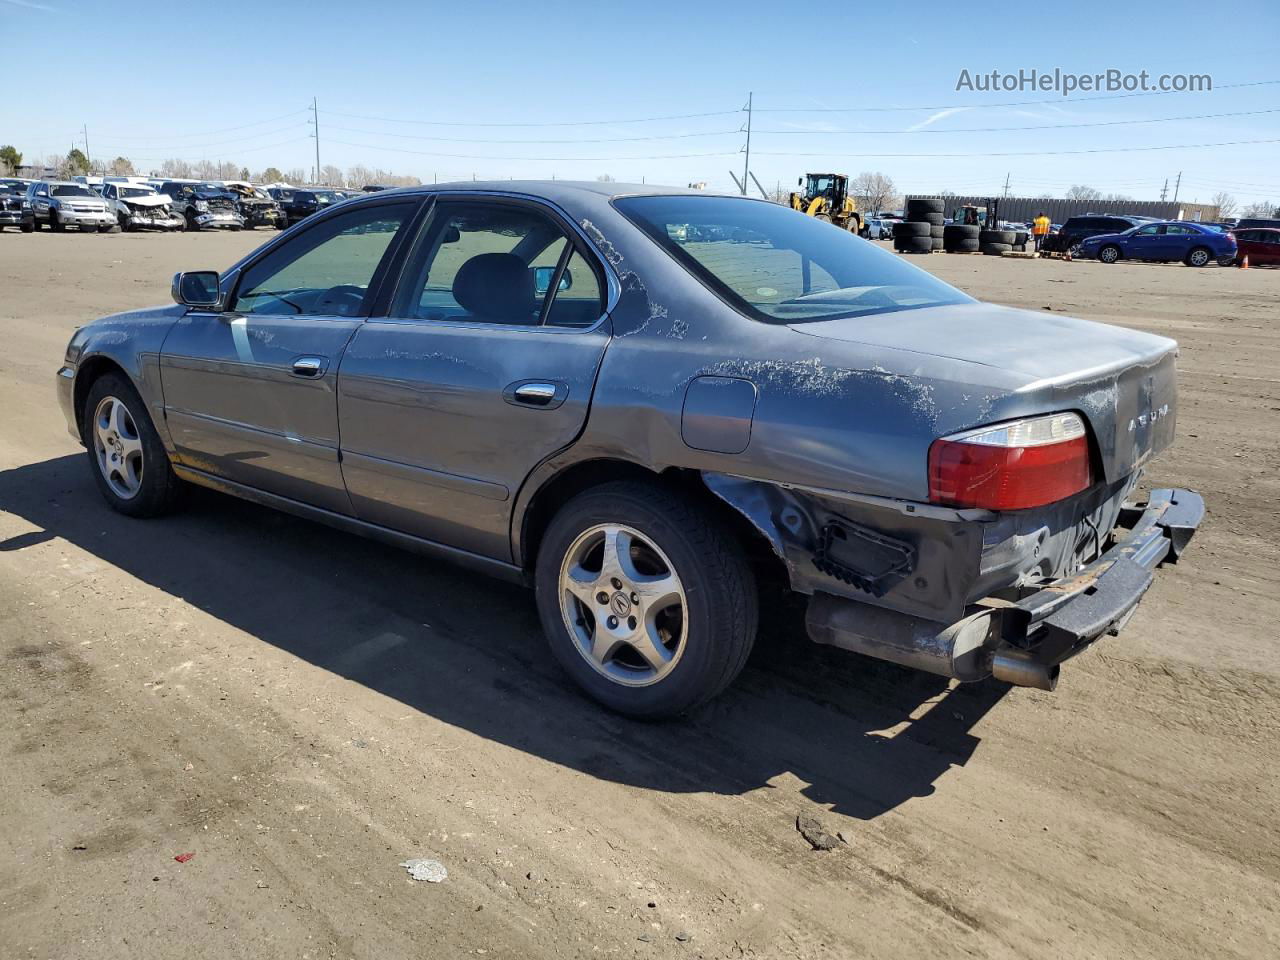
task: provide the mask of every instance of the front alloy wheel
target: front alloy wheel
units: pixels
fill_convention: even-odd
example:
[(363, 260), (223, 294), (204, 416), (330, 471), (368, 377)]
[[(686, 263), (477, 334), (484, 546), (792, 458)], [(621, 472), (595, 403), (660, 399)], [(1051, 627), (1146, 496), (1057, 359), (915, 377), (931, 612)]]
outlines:
[(98, 466), (106, 483), (115, 494), (123, 500), (132, 500), (142, 488), (144, 462), (142, 442), (135, 420), (123, 401), (114, 396), (104, 396), (92, 416), (93, 440)]
[(1098, 259), (1102, 262), (1109, 264), (1117, 262), (1120, 257), (1120, 252), (1118, 248), (1114, 246), (1105, 246), (1098, 252)]

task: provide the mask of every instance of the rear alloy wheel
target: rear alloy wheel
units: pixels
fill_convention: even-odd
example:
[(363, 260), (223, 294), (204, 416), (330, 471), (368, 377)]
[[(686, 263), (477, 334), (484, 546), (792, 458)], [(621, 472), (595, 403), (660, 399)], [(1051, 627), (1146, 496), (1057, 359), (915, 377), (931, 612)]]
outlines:
[(1212, 255), (1210, 251), (1203, 247), (1197, 247), (1188, 254), (1185, 262), (1187, 266), (1196, 267), (1204, 267), (1211, 261)]
[(536, 576), (537, 600), (542, 623), (555, 657), (584, 692), (611, 709), (633, 717), (656, 718), (684, 714), (722, 691), (742, 669), (754, 639), (757, 614), (754, 580), (737, 541), (694, 502), (667, 488), (638, 482), (614, 482), (589, 490), (570, 501), (554, 519), (539, 549)]
[(1103, 263), (1112, 264), (1118, 261), (1121, 256), (1121, 252), (1119, 248), (1113, 245), (1108, 245), (1101, 248), (1098, 253), (1097, 259)]

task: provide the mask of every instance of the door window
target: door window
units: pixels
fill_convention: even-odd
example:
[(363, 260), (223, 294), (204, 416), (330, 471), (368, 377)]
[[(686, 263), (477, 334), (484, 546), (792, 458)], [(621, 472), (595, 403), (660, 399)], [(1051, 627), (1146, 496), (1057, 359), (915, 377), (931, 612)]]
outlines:
[(443, 201), (439, 203), (405, 274), (406, 279), (393, 312), (398, 317), (425, 320), (448, 320), (530, 326), (546, 323), (562, 326), (590, 326), (603, 312), (600, 277), (594, 267), (574, 248), (563, 229), (549, 216), (525, 205), (488, 201)]
[(1161, 227), (1157, 225), (1153, 225), (1142, 228), (1136, 232), (1135, 236), (1148, 237), (1158, 235), (1161, 231)]
[(1166, 226), (1164, 232), (1168, 235), (1177, 235), (1181, 236), (1190, 235), (1198, 235), (1198, 231), (1193, 228), (1176, 224), (1171, 224)]
[(393, 241), (415, 209), (416, 201), (392, 204), (380, 204), (352, 210), (343, 215), (332, 217), (286, 242), (247, 270), (242, 278), (232, 311), (247, 314), (359, 317), (364, 311), (370, 286)]

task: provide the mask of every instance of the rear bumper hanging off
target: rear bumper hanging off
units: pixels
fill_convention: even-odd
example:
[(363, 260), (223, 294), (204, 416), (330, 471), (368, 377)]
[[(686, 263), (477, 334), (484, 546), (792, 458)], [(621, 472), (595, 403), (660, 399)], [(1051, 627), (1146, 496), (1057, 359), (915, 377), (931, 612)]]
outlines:
[(1156, 489), (1143, 506), (1126, 503), (1120, 511), (1119, 533), (1109, 549), (1075, 575), (1042, 585), (1016, 602), (996, 601), (976, 604), (962, 620), (949, 625), (891, 612), (819, 592), (811, 601), (807, 618), (810, 637), (817, 641), (966, 681), (993, 675), (1008, 682), (1051, 690), (1055, 685), (1059, 665), (1104, 635), (1115, 635), (1128, 621), (1163, 563), (1175, 563), (1201, 522), (1205, 512), (1202, 498), (1190, 490)]

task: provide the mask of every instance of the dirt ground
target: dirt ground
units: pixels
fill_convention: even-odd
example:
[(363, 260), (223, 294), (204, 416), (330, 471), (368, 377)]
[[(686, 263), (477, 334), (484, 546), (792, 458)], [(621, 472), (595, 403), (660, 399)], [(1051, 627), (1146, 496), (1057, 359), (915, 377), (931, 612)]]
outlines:
[[(984, 685), (961, 687), (784, 636), (767, 636), (737, 686), (686, 724), (636, 725), (604, 713), (578, 696), (546, 655), (529, 593), (214, 494), (198, 495), (182, 515), (136, 522), (107, 511), (54, 403), (53, 377), (71, 328), (103, 313), (166, 301), (173, 270), (224, 267), (268, 235), (15, 235), (0, 238), (0, 957), (113, 958), (704, 957), (1264, 958), (1280, 954), (1280, 656), (1276, 648), (1280, 554), (1280, 271), (925, 256), (917, 262), (983, 299), (1122, 323), (1176, 337), (1182, 345), (1177, 447), (1152, 466), (1151, 481), (1203, 492), (1211, 515), (1180, 566), (1165, 568), (1128, 629), (1069, 664), (1056, 694)], [(797, 814), (815, 815), (848, 842), (832, 853), (813, 852), (795, 830)], [(444, 884), (413, 883), (399, 863), (414, 856), (441, 859), (450, 873)]]

